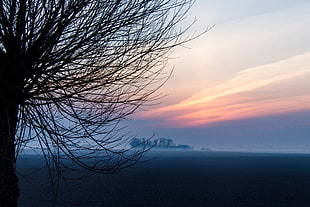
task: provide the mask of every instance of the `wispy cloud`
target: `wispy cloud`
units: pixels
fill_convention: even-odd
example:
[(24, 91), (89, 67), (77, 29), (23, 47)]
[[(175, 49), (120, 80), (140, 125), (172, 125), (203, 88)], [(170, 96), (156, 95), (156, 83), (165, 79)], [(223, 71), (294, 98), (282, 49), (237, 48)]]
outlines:
[(187, 105), (191, 105), (199, 103), (207, 102), (214, 99), (225, 96), (242, 92), (254, 90), (261, 87), (275, 83), (273, 82), (294, 78), (303, 75), (310, 72), (310, 52), (305, 54), (304, 54), (271, 64), (256, 67), (238, 72), (234, 78), (226, 82), (211, 88), (202, 91), (196, 94), (189, 99), (180, 104)]
[[(212, 87), (207, 88), (176, 104), (152, 110), (148, 112), (139, 115), (140, 118), (149, 119), (159, 119), (166, 124), (183, 127), (186, 126), (194, 126), (227, 120), (281, 113), (296, 110), (310, 109), (310, 95), (308, 91), (303, 89), (308, 85), (302, 78), (310, 75), (310, 51), (309, 52), (270, 64), (255, 67), (238, 72), (232, 79)], [(310, 89), (310, 82), (307, 87)]]

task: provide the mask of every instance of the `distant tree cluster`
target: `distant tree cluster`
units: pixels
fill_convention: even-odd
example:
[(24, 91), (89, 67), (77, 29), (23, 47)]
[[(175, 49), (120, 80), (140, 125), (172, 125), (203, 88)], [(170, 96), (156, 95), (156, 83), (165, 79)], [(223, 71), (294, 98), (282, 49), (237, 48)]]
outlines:
[(132, 148), (145, 148), (164, 149), (178, 149), (187, 150), (192, 149), (192, 147), (188, 145), (177, 145), (172, 141), (174, 140), (166, 138), (162, 138), (155, 140), (151, 140), (143, 138), (135, 138), (131, 140), (130, 144)]

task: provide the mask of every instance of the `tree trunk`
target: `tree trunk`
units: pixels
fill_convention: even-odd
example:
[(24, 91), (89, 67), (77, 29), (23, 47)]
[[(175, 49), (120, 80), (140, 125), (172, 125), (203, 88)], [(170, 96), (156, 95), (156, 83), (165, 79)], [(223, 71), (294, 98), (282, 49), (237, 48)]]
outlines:
[(16, 126), (18, 118), (18, 104), (14, 104), (14, 102), (10, 101), (6, 97), (0, 96), (0, 207), (17, 207), (18, 205), (19, 190), (18, 183), (18, 179), (16, 175), (16, 168), (15, 145), (15, 140)]

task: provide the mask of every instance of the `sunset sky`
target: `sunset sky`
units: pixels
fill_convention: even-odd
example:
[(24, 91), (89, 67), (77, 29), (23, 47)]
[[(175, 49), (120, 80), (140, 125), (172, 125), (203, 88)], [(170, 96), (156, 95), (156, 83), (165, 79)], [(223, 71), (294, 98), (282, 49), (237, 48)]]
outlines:
[(301, 151), (310, 150), (310, 11), (310, 0), (302, 0), (197, 0), (187, 18), (188, 22), (198, 19), (192, 30), (198, 32), (215, 25), (209, 32), (175, 51), (171, 57), (167, 70), (174, 68), (174, 75), (160, 91), (168, 96), (164, 98), (162, 103), (135, 114), (133, 124), (143, 137), (156, 131), (158, 137), (172, 138), (176, 143), (193, 145), (198, 149), (202, 147), (209, 147), (220, 150), (238, 150)]

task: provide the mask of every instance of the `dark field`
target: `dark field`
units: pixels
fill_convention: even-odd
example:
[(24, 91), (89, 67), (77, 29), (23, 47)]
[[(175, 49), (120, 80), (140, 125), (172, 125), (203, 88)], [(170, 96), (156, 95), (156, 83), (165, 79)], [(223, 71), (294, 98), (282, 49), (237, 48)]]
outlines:
[[(157, 154), (159, 158), (139, 166), (125, 170), (115, 175), (96, 175), (83, 180), (69, 182), (70, 189), (63, 187), (59, 190), (59, 197), (64, 200), (59, 202), (57, 206), (110, 207), (146, 207), (150, 206), (201, 207), (304, 207), (310, 207), (310, 155), (280, 154), (263, 154), (212, 152), (162, 152)], [(31, 207), (51, 206), (47, 171), (36, 169), (41, 164), (36, 156), (28, 156), (28, 161), (20, 161), (18, 169), (21, 175), (20, 180), (21, 193), (20, 202), (20, 207)]]

